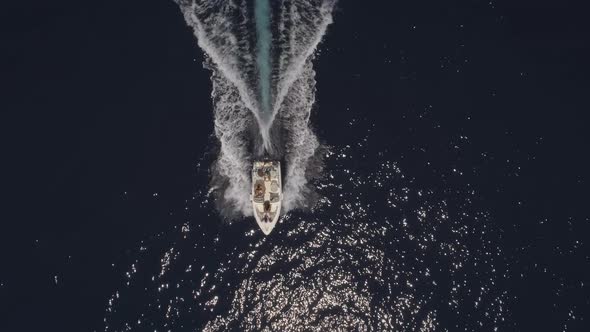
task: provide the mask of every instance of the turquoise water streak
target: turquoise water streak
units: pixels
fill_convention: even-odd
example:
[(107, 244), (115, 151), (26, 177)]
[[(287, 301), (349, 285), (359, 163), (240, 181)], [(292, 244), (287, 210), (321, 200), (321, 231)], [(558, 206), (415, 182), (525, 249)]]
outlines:
[(272, 40), (272, 36), (270, 28), (270, 0), (255, 0), (255, 17), (257, 37), (257, 54), (256, 59), (259, 75), (260, 103), (260, 118), (265, 121), (269, 121), (272, 115), (271, 104), (271, 66), (270, 49)]

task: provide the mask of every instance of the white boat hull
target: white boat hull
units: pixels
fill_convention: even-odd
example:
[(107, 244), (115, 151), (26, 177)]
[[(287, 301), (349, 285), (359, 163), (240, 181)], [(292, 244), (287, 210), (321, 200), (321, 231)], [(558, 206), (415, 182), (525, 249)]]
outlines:
[(279, 219), (281, 209), (282, 195), (282, 183), (280, 167), (280, 162), (264, 160), (265, 161), (256, 161), (253, 163), (252, 176), (252, 186), (251, 199), (253, 207), (253, 213), (258, 225), (265, 235), (270, 234)]

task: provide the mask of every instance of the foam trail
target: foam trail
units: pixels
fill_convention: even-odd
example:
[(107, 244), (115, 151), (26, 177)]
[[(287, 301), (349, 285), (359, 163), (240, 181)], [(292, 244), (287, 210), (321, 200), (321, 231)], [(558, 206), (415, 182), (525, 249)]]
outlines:
[(208, 1), (176, 0), (188, 25), (192, 28), (200, 46), (208, 57), (205, 66), (211, 70), (213, 111), (215, 124), (215, 134), (220, 144), (219, 156), (212, 167), (212, 186), (217, 197), (218, 209), (227, 219), (251, 215), (251, 205), (249, 201), (250, 182), (249, 173), (253, 151), (253, 142), (259, 138), (253, 129), (256, 125), (253, 119), (258, 117), (259, 104), (256, 87), (256, 69), (252, 54), (253, 48), (249, 37), (251, 24), (246, 2), (228, 1)]
[[(212, 94), (216, 136), (220, 144), (219, 156), (212, 169), (212, 185), (216, 190), (218, 206), (222, 214), (230, 218), (252, 215), (249, 198), (251, 180), (249, 174), (253, 160), (266, 153), (285, 162), (284, 212), (306, 206), (314, 191), (309, 187), (310, 175), (320, 171), (314, 165), (321, 165), (317, 158), (320, 145), (309, 125), (309, 118), (315, 99), (315, 73), (312, 66), (313, 54), (332, 19), (333, 0), (285, 0), (274, 2), (267, 0), (256, 0), (253, 9), (254, 22), (252, 22), (249, 2), (245, 0), (204, 1), (188, 0), (176, 0), (182, 11), (187, 22), (193, 29), (199, 45), (208, 57), (206, 66), (211, 69), (213, 90)], [(277, 21), (271, 24), (272, 5), (278, 10)]]
[[(255, 69), (252, 62), (251, 49), (247, 38), (248, 20), (246, 13), (245, 2), (240, 5), (233, 1), (202, 1), (196, 2), (192, 0), (176, 0), (182, 11), (186, 21), (193, 29), (199, 45), (215, 64), (217, 70), (221, 71), (224, 77), (230, 81), (236, 87), (245, 106), (255, 114), (259, 108), (257, 98), (251, 88), (253, 79), (247, 75)], [(236, 20), (234, 16), (238, 16), (242, 20)]]
[[(298, 79), (302, 74), (305, 64), (313, 54), (325, 33), (329, 24), (333, 23), (332, 16), (332, 11), (336, 1), (332, 0), (306, 1), (294, 1), (282, 0), (282, 12), (281, 22), (279, 27), (283, 43), (281, 43), (279, 66), (280, 77), (277, 83), (277, 95), (273, 108), (275, 116), (280, 109), (283, 101), (294, 81)], [(294, 28), (297, 24), (306, 26)]]
[(279, 57), (278, 66), (276, 74), (276, 94), (273, 115), (279, 117), (282, 127), (285, 132), (284, 137), (286, 169), (283, 206), (285, 211), (310, 206), (310, 200), (313, 196), (314, 191), (309, 187), (310, 174), (322, 171), (314, 168), (310, 165), (320, 165), (318, 149), (320, 145), (317, 138), (309, 126), (309, 120), (312, 108), (315, 102), (315, 72), (312, 65), (313, 54), (325, 33), (328, 26), (332, 21), (332, 10), (336, 1), (328, 0), (313, 0), (309, 1), (299, 0), (282, 0), (280, 6), (281, 19), (278, 25), (280, 42), (277, 46)]

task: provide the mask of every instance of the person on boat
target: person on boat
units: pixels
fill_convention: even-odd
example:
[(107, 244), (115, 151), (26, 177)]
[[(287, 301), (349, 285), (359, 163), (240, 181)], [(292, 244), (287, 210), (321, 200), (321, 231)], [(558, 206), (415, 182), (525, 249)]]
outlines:
[(257, 183), (255, 187), (255, 196), (260, 198), (264, 196), (264, 187), (261, 183)]
[(264, 208), (264, 212), (266, 213), (270, 213), (271, 211), (271, 206), (270, 201), (265, 201), (263, 206)]
[(270, 181), (271, 179), (270, 167), (266, 167), (268, 168), (265, 168), (264, 173), (264, 180), (266, 181)]

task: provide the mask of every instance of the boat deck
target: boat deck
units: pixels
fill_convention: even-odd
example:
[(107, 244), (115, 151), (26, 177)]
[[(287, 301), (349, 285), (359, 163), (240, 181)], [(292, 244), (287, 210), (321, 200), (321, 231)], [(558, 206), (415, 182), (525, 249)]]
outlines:
[(270, 233), (277, 221), (280, 213), (282, 194), (281, 185), (280, 163), (277, 161), (255, 161), (253, 166), (252, 175), (252, 199), (254, 214), (258, 224), (265, 234)]

